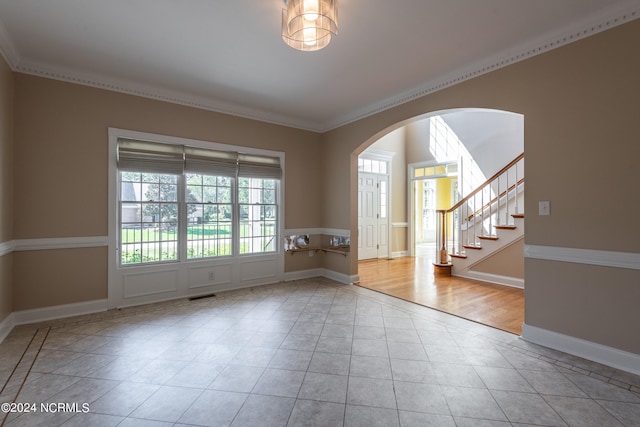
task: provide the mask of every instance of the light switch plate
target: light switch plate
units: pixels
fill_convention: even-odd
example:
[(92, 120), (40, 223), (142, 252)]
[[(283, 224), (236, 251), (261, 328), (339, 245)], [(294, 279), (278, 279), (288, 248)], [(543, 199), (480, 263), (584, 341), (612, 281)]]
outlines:
[(548, 201), (539, 201), (539, 215), (542, 216), (546, 216), (550, 215), (550, 202)]

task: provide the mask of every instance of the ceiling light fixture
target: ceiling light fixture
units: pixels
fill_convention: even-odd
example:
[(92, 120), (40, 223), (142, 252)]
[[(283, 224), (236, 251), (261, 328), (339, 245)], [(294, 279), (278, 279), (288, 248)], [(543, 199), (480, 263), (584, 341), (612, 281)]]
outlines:
[(305, 51), (313, 51), (321, 49), (328, 45), (331, 40), (332, 35), (337, 35), (338, 27), (337, 4), (337, 0), (285, 0), (286, 8), (282, 10), (282, 39), (286, 44), (295, 49)]

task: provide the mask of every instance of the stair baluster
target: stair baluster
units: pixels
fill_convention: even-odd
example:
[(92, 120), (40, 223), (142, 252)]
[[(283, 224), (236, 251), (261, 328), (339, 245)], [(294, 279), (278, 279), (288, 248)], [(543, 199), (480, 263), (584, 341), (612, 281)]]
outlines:
[[(437, 236), (438, 242), (438, 261), (442, 264), (448, 264), (450, 256), (465, 258), (465, 249), (471, 248), (476, 249), (480, 248), (479, 238), (497, 240), (494, 228), (513, 228), (510, 224), (510, 197), (514, 197), (514, 215), (521, 215), (518, 200), (519, 188), (524, 182), (524, 172), (522, 178), (518, 178), (518, 165), (524, 158), (524, 153), (522, 153), (490, 178), (447, 210), (438, 210)], [(505, 204), (505, 223), (501, 219), (501, 203)], [(509, 186), (511, 169), (516, 177), (513, 186)], [(506, 189), (501, 193), (501, 179), (505, 180)], [(484, 195), (488, 190), (488, 200), (486, 204)], [(451, 232), (447, 226), (447, 221), (451, 221)], [(488, 229), (485, 234), (485, 220), (488, 224)], [(488, 211), (489, 219), (484, 219)], [(494, 185), (496, 189), (495, 197), (493, 191)], [(481, 230), (478, 235), (478, 226)]]

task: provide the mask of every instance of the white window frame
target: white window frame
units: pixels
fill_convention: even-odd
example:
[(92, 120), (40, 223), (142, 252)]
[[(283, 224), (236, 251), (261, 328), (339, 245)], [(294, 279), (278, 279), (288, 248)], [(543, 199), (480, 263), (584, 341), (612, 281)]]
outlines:
[[(282, 241), (284, 234), (284, 178), (284, 153), (273, 151), (134, 131), (115, 128), (108, 128), (109, 142), (108, 260), (109, 266), (108, 289), (108, 307), (113, 308), (141, 304), (163, 300), (202, 295), (217, 291), (233, 289), (281, 281), (284, 276), (284, 252)], [(233, 216), (234, 237), (233, 242), (233, 255), (189, 259), (186, 255), (186, 218), (183, 213), (179, 219), (179, 261), (171, 261), (121, 265), (121, 258), (119, 248), (119, 210), (120, 174), (116, 162), (118, 140), (123, 138), (147, 141), (162, 144), (180, 145), (213, 150), (225, 151), (278, 158), (282, 169), (282, 176), (277, 185), (277, 213), (276, 248), (274, 252), (251, 253), (240, 254), (238, 248), (240, 224), (239, 211)], [(154, 280), (164, 284), (157, 289), (152, 289), (147, 285)], [(128, 284), (136, 282), (138, 288), (127, 288)], [(184, 181), (185, 175), (179, 177), (179, 181)], [(182, 202), (184, 206), (180, 208), (186, 210), (186, 203)], [(238, 182), (234, 182), (236, 193)]]

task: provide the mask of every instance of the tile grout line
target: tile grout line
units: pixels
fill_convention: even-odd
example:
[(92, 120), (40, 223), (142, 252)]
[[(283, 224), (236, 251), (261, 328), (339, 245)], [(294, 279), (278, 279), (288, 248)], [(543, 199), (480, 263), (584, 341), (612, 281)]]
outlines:
[(0, 391), (1, 396), (4, 392), (7, 386), (10, 382), (13, 376), (17, 369), (32, 343), (35, 338), (37, 334), (38, 330), (35, 330), (29, 342), (22, 353), (22, 354), (13, 368), (11, 372)]
[[(81, 316), (49, 322), (43, 322), (40, 327), (47, 328), (47, 335), (52, 328), (59, 328), (72, 325), (83, 324), (138, 315), (145, 313), (151, 313), (178, 307), (191, 306), (193, 302), (183, 299), (179, 299), (135, 307), (129, 307), (110, 313), (105, 313)], [(596, 371), (585, 369), (535, 351), (517, 346), (493, 337), (471, 332), (474, 336), (479, 336), (492, 342), (500, 347), (521, 353), (549, 363), (556, 366), (593, 378), (636, 394), (640, 394), (640, 388), (610, 376), (604, 375)], [(411, 317), (416, 316), (433, 322), (448, 329), (456, 331), (462, 331), (459, 326), (450, 325), (439, 319), (433, 319), (422, 315), (415, 310), (411, 310), (391, 301), (386, 301), (390, 298), (398, 299), (392, 296), (368, 295), (361, 291), (368, 289), (357, 287), (359, 288), (344, 287), (334, 282), (322, 280), (320, 284), (328, 286), (367, 300), (386, 305), (403, 312)], [(253, 288), (225, 291), (219, 293), (216, 299), (221, 301), (240, 298), (246, 295), (264, 293), (265, 295), (275, 290), (286, 289), (297, 281), (266, 285), (256, 292)], [(31, 341), (3, 388), (4, 391), (31, 345)], [(33, 340), (42, 329), (37, 329), (34, 335)], [(35, 360), (35, 356), (28, 371), (29, 374)], [(419, 305), (420, 309), (429, 309), (431, 308)], [(43, 340), (38, 353), (44, 344)]]
[[(474, 334), (490, 341), (501, 347), (522, 353), (528, 355), (537, 359), (545, 361), (553, 365), (567, 369), (579, 374), (585, 375), (609, 384), (640, 395), (640, 388), (617, 379), (611, 376), (607, 376), (595, 371), (582, 368), (531, 350), (522, 348), (496, 339), (491, 337), (485, 337), (481, 335)], [(415, 315), (422, 317), (418, 314), (397, 305), (383, 301), (384, 298), (367, 297), (370, 299), (380, 303), (389, 305), (410, 315)], [(444, 324), (443, 326), (456, 330), (461, 330), (457, 327)], [(398, 300), (406, 302), (408, 301), (386, 294), (382, 294)], [(442, 311), (425, 306), (419, 305), (421, 307), (437, 311), (443, 313)], [(355, 294), (361, 297), (360, 292), (350, 291)], [(437, 323), (442, 324), (442, 322), (436, 321)]]
[[(40, 352), (47, 338), (51, 328), (47, 326), (46, 330), (40, 329), (36, 329), (33, 336), (24, 351), (2, 389), (0, 394), (4, 392), (16, 373), (19, 367), (24, 363), (28, 364), (28, 369), (24, 373), (24, 377), (20, 380), (20, 384), (13, 397), (9, 403), (14, 403), (22, 390)], [(34, 344), (38, 347), (30, 361), (25, 359), (32, 351), (32, 347)], [(12, 412), (8, 411), (4, 415), (0, 421), (0, 426), (4, 425), (10, 413)], [(38, 336), (43, 334), (44, 332), (44, 336), (39, 344), (35, 341)]]

